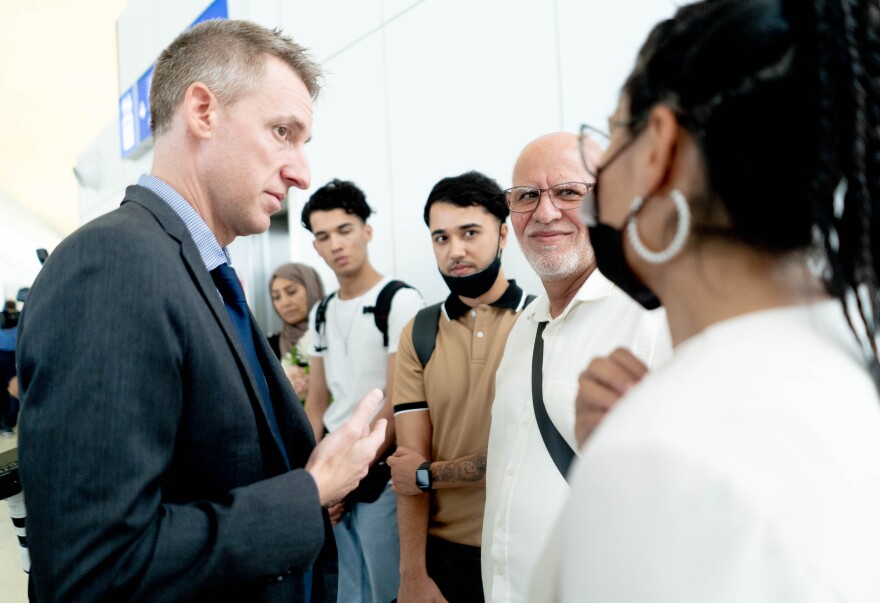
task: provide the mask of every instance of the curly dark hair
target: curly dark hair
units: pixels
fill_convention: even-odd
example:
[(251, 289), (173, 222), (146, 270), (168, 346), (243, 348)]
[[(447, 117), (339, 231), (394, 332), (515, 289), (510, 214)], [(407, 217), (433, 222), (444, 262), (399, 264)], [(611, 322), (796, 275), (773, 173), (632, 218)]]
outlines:
[(316, 211), (330, 211), (336, 209), (343, 209), (346, 213), (358, 216), (365, 223), (373, 211), (367, 203), (365, 193), (352, 182), (334, 179), (313, 193), (303, 208), (301, 215), (301, 224), (311, 232), (310, 215)]
[(458, 176), (444, 178), (435, 184), (428, 197), (424, 210), (424, 222), (429, 225), (430, 207), (437, 202), (446, 202), (460, 207), (479, 206), (483, 207), (503, 223), (509, 214), (509, 210), (503, 193), (496, 181), (477, 171), (470, 171)]

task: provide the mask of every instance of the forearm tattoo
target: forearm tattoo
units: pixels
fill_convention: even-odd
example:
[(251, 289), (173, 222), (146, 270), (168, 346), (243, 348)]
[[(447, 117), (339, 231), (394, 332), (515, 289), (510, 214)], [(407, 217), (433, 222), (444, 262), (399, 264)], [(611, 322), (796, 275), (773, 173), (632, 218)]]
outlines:
[(486, 471), (486, 462), (487, 456), (484, 451), (457, 461), (444, 461), (439, 463), (435, 463), (432, 467), (432, 477), (435, 482), (462, 482), (469, 483), (482, 481), (485, 477)]

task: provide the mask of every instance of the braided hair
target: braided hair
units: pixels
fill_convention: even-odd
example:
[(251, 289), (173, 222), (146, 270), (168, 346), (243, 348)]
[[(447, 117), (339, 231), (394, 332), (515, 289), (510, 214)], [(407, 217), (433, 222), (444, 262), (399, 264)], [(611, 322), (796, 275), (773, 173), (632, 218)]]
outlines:
[[(880, 211), (875, 212), (871, 200), (880, 198), (880, 0), (707, 0), (681, 7), (673, 18), (656, 25), (645, 43), (623, 90), (630, 102), (630, 128), (635, 135), (654, 105), (665, 104), (674, 111), (680, 124), (693, 135), (704, 156), (709, 193), (696, 204), (695, 219), (722, 211), (728, 225), (724, 233), (757, 248), (780, 253), (816, 246), (824, 252), (827, 289), (841, 304), (853, 331), (864, 346), (875, 381), (880, 389), (877, 337), (880, 323)], [(701, 236), (700, 219), (696, 220), (694, 235)], [(702, 233), (717, 233), (717, 229), (707, 228)]]

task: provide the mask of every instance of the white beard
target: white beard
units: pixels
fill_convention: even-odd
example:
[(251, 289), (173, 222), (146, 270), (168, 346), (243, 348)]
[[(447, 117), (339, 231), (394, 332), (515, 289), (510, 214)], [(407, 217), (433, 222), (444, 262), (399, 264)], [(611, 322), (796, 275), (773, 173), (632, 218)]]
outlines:
[(566, 279), (585, 271), (593, 264), (595, 259), (594, 252), (586, 237), (578, 241), (574, 249), (565, 254), (556, 253), (558, 245), (545, 246), (542, 251), (537, 251), (531, 248), (525, 247), (520, 241), (520, 247), (525, 257), (542, 281), (553, 281)]

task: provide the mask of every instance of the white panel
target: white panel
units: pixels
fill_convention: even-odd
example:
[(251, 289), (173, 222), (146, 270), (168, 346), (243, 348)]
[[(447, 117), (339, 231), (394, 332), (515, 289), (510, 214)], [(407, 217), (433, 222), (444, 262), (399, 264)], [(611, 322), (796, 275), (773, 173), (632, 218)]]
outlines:
[[(81, 220), (81, 224), (85, 224), (119, 207), (124, 197), (125, 187), (105, 194), (101, 197), (100, 204), (94, 205), (90, 210), (81, 212), (80, 216)], [(135, 179), (131, 184), (137, 183)]]
[(85, 176), (87, 186), (79, 185), (79, 203), (80, 225), (118, 207), (122, 199), (126, 186), (134, 184), (142, 173), (149, 173), (152, 162), (152, 150), (135, 159), (121, 159), (118, 150), (118, 123), (114, 120), (105, 127), (100, 134), (77, 158), (77, 169)]
[(137, 80), (154, 61), (161, 43), (158, 37), (158, 17), (157, 12), (161, 9), (160, 4), (149, 0), (132, 0), (117, 21), (118, 68), (120, 92), (135, 84)]
[(246, 19), (260, 24), (266, 27), (271, 28), (281, 27), (282, 21), (282, 17), (281, 0), (227, 0), (229, 12), (229, 18), (234, 19)]
[(154, 63), (161, 51), (193, 22), (210, 4), (212, 0), (176, 0), (172, 1), (132, 0), (117, 21), (117, 36), (120, 86), (123, 90), (136, 83), (138, 78)]
[[(558, 129), (560, 119), (555, 51), (553, 42), (554, 26), (552, 4), (497, 0), (474, 3), (463, 0), (423, 2), (386, 27), (388, 62), (392, 195), (395, 206), (395, 241), (399, 275), (418, 284), (430, 301), (444, 297), (448, 291), (436, 271), (428, 233), (421, 218), (425, 199), (433, 185), (441, 178), (476, 169), (496, 179), (503, 189), (509, 186), (513, 162), (524, 144), (538, 135)], [(539, 292), (539, 281), (521, 255), (513, 237), (505, 255), (504, 269), (508, 277), (514, 277), (532, 291)]]
[(281, 21), (286, 32), (292, 35), (297, 42), (311, 49), (315, 58), (321, 62), (326, 61), (350, 46), (356, 41), (381, 27), (382, 19), (380, 0), (336, 0), (332, 2), (293, 2), (288, 0), (281, 2)]
[(160, 40), (155, 52), (154, 60), (158, 57), (159, 53), (166, 47), (181, 33), (187, 29), (214, 0), (175, 0), (171, 2), (161, 2), (165, 5), (159, 24)]
[(389, 20), (394, 18), (407, 10), (411, 9), (417, 5), (431, 0), (382, 0), (384, 22), (387, 24)]
[(335, 277), (313, 249), (311, 233), (299, 226), (302, 207), (312, 192), (334, 178), (353, 181), (365, 192), (368, 202), (377, 213), (368, 220), (374, 231), (374, 241), (370, 247), (370, 256), (375, 268), (386, 274), (394, 274), (394, 266), (391, 251), (392, 221), (389, 191), (384, 86), (381, 34), (363, 40), (354, 48), (325, 63), (329, 73), (316, 107), (312, 142), (306, 147), (312, 169), (312, 184), (309, 191), (290, 190), (289, 197), (292, 258), (316, 266), (329, 290), (335, 289)]
[(605, 130), (608, 116), (615, 110), (621, 86), (633, 67), (637, 53), (655, 23), (672, 15), (674, 7), (670, 0), (629, 0), (626, 4), (605, 2), (584, 2), (580, 0), (556, 0), (558, 5), (559, 27), (560, 66), (562, 75), (563, 127), (574, 132), (583, 121)]

